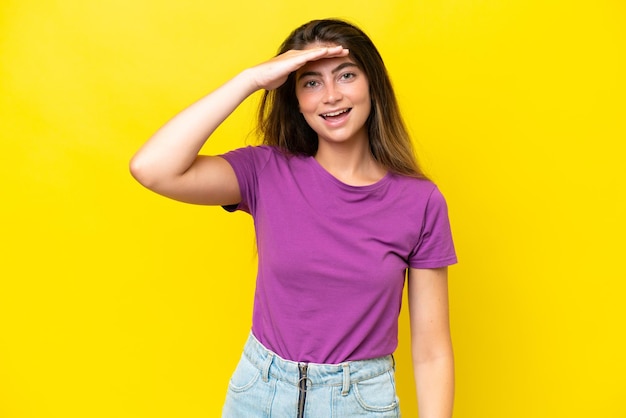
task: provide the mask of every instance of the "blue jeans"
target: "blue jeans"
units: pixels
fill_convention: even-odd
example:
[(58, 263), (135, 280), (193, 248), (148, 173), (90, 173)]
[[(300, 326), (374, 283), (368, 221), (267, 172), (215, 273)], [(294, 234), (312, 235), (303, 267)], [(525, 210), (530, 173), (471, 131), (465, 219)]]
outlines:
[(393, 356), (389, 356), (368, 360), (347, 362), (335, 365), (307, 363), (299, 363), (283, 359), (260, 344), (255, 337), (251, 334), (244, 348), (243, 354), (229, 383), (228, 391), (222, 414), (222, 418), (343, 418), (369, 416), (369, 417), (394, 418), (400, 417), (399, 402), (395, 389), (394, 366)]

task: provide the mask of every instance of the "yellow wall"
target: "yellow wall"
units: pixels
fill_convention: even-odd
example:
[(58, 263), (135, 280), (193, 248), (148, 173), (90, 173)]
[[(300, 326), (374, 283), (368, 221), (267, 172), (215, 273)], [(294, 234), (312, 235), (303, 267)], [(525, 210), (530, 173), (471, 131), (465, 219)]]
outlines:
[[(383, 52), (423, 162), (448, 199), (461, 264), (451, 269), (451, 311), (457, 362), (457, 418), (574, 417), (624, 417), (625, 285), (626, 78), (626, 7), (622, 0), (555, 1), (535, 0), (392, 0), (376, 4), (353, 0), (305, 2), (283, 1), (60, 1), (4, 0), (0, 9), (0, 195), (0, 416), (4, 418), (77, 417), (218, 417), (227, 382), (249, 329), (255, 255), (250, 218), (242, 214), (229, 215), (220, 209), (183, 205), (149, 193), (131, 179), (126, 166), (131, 155), (166, 119), (243, 68), (270, 56), (293, 27), (310, 19), (331, 16), (348, 18), (365, 28)], [(206, 151), (214, 153), (249, 143), (255, 99), (248, 101), (216, 134)], [(405, 316), (403, 315), (398, 380), (404, 416), (415, 416)]]

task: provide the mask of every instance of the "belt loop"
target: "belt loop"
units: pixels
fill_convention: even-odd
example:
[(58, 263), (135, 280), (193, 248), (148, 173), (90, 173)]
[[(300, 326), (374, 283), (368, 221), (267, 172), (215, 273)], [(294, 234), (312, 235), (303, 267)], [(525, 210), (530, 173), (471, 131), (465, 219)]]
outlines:
[(392, 366), (392, 368), (395, 372), (396, 364), (395, 358), (393, 354), (391, 354)]
[(347, 362), (342, 364), (343, 372), (343, 382), (341, 395), (343, 396), (347, 396), (349, 392), (351, 382), (350, 381), (350, 372), (349, 363)]
[(273, 361), (274, 354), (268, 352), (265, 361), (263, 365), (262, 375), (263, 381), (267, 383), (269, 380), (269, 375), (270, 367)]

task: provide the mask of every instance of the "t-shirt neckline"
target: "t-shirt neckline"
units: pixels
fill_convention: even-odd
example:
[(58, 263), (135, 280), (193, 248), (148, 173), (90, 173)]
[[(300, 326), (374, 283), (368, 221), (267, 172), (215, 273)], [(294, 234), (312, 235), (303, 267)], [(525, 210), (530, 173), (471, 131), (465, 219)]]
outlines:
[(347, 184), (336, 177), (328, 171), (312, 156), (309, 157), (310, 162), (314, 169), (320, 173), (326, 178), (341, 188), (348, 191), (359, 192), (368, 192), (379, 188), (383, 186), (390, 181), (392, 175), (391, 171), (388, 170), (382, 178), (371, 184), (359, 186)]

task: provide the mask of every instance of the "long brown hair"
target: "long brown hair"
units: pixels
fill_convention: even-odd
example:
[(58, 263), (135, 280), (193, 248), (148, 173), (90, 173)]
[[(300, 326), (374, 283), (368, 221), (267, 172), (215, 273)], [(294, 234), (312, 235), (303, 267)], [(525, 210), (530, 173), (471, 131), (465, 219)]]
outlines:
[[(375, 160), (388, 170), (400, 174), (420, 178), (426, 177), (417, 163), (410, 137), (401, 116), (395, 94), (381, 56), (372, 41), (362, 30), (345, 21), (332, 19), (310, 21), (293, 31), (282, 44), (277, 55), (293, 49), (301, 50), (314, 43), (340, 45), (349, 50), (351, 59), (363, 70), (369, 80), (372, 105), (371, 111), (366, 123), (369, 136), (370, 150)], [(291, 73), (283, 85), (273, 91), (265, 91), (260, 104), (258, 115), (258, 130), (264, 144), (276, 146), (292, 154), (314, 156), (317, 152), (318, 138), (313, 129), (309, 126), (300, 112), (295, 92), (295, 73)]]

